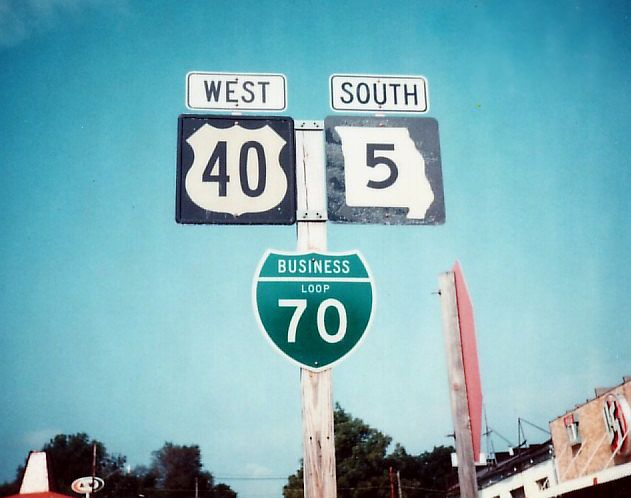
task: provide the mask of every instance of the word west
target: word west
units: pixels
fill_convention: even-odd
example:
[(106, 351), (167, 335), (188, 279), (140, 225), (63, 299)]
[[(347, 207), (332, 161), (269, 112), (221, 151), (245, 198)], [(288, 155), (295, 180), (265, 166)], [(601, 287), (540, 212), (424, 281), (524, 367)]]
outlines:
[(245, 80), (240, 82), (237, 78), (233, 80), (220, 81), (214, 80), (204, 80), (204, 84), (205, 94), (207, 102), (219, 102), (223, 101), (236, 104), (240, 102), (245, 103), (251, 103), (258, 99), (264, 104), (267, 103), (267, 94), (266, 90), (270, 83), (269, 81), (259, 81)]
[(187, 106), (192, 109), (237, 110), (284, 110), (286, 106), (286, 90), (285, 77), (280, 75), (245, 74), (227, 73), (192, 73), (187, 74)]

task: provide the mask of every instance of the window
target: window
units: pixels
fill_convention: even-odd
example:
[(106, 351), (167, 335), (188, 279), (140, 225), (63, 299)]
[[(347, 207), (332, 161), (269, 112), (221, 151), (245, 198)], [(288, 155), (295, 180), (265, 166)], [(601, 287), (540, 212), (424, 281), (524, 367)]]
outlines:
[(518, 488), (517, 488), (510, 491), (511, 497), (512, 498), (525, 498), (525, 491), (523, 486)]
[(539, 490), (542, 490), (549, 489), (550, 485), (550, 482), (548, 477), (544, 477), (546, 478), (538, 479), (536, 482), (537, 485)]
[(573, 414), (566, 415), (563, 420), (570, 445), (573, 446), (580, 444), (582, 442), (579, 431), (579, 422), (577, 413), (571, 413)]

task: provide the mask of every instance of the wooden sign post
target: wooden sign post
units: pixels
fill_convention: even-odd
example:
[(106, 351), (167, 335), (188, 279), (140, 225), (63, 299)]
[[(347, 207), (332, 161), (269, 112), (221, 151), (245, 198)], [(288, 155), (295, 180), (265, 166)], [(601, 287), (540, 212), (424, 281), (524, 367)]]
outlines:
[[(301, 382), (304, 472), (304, 498), (337, 498), (336, 487), (335, 452), (332, 389), (332, 369), (316, 372), (301, 367)], [(323, 146), (323, 123), (316, 121), (295, 121), (296, 157), (297, 209), (297, 251), (327, 251), (326, 213), (325, 166)]]
[(446, 351), (452, 417), (455, 435), (455, 442), (458, 465), (458, 474), (461, 498), (477, 498), (477, 485), (475, 463), (470, 419), (469, 415), (460, 329), (460, 325), (457, 302), (455, 276), (454, 271), (439, 274), (439, 284)]

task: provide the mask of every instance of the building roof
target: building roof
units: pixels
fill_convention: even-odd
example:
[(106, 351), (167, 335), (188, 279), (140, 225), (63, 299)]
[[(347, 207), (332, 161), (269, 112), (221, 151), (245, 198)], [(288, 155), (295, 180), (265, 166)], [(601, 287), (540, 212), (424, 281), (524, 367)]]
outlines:
[(498, 459), (497, 464), (488, 465), (477, 472), (477, 479), (479, 488), (484, 488), (515, 474), (520, 473), (527, 469), (544, 461), (551, 459), (553, 452), (551, 439), (543, 443), (530, 445), (528, 448), (518, 448), (514, 450), (515, 454), (505, 459)]
[(631, 376), (623, 376), (623, 382), (614, 386), (608, 387), (596, 387), (594, 390), (594, 397), (586, 399), (586, 402), (576, 404), (573, 408), (566, 410), (565, 413), (556, 417), (549, 422), (552, 422), (559, 419), (563, 417), (568, 414), (573, 412), (610, 392), (613, 390), (625, 385), (631, 381)]
[(46, 492), (26, 493), (20, 493), (12, 495), (4, 498), (77, 498), (73, 497), (59, 493), (50, 491), (44, 491)]
[[(552, 458), (553, 451), (550, 439), (546, 442), (538, 444), (533, 444), (526, 448), (515, 448), (513, 456), (506, 452), (496, 453), (496, 463), (492, 463), (478, 470), (476, 474), (479, 489), (485, 488), (516, 474), (520, 473), (533, 466)], [(459, 485), (457, 484), (449, 489), (448, 496), (459, 496)]]

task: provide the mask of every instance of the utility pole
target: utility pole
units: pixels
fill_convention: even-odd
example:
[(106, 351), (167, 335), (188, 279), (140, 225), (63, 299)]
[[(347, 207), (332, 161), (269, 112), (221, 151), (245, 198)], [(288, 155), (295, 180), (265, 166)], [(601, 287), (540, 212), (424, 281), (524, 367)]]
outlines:
[[(92, 472), (91, 488), (91, 492), (95, 492), (96, 482), (96, 468), (97, 446), (95, 441), (93, 444)], [(87, 493), (85, 498), (89, 498), (90, 494), (91, 493)]]
[(390, 498), (395, 498), (394, 476), (394, 475), (392, 467), (389, 467), (389, 471), (390, 489)]

